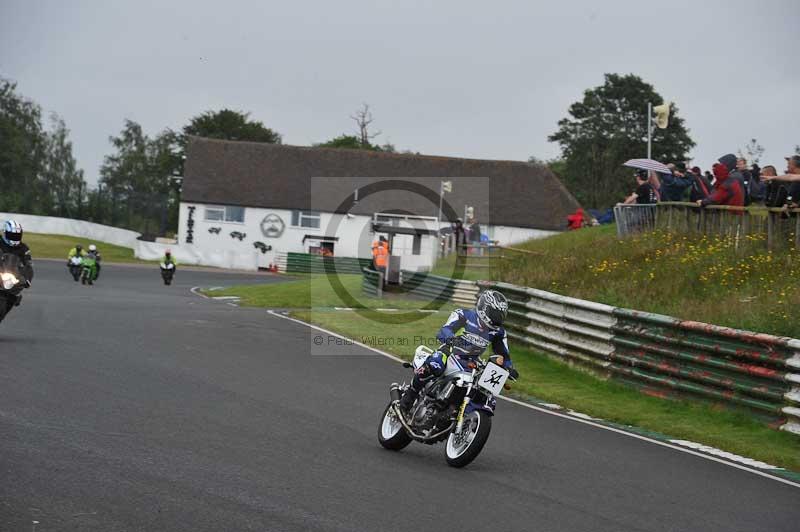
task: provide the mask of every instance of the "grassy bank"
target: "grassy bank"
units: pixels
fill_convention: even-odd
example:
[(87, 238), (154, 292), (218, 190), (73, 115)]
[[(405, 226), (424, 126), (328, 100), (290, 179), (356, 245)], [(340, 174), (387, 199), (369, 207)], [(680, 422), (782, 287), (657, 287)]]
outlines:
[(30, 247), (34, 258), (53, 258), (66, 260), (68, 252), (78, 243), (82, 244), (85, 251), (91, 243), (98, 246), (104, 262), (124, 262), (128, 263), (145, 262), (135, 258), (132, 249), (101, 242), (93, 241), (86, 239), (61, 235), (29, 233), (27, 231), (24, 235), (24, 242)]
[(790, 250), (773, 253), (767, 252), (762, 242), (751, 236), (741, 239), (675, 235), (663, 232), (645, 234), (622, 240), (617, 239), (614, 226), (604, 226), (565, 233), (519, 246), (540, 253), (535, 257), (511, 255), (484, 277), (618, 306), (670, 315), (677, 317), (773, 334), (800, 337), (800, 321), (792, 318), (793, 312), (800, 304), (800, 250)]
[[(708, 405), (678, 401), (668, 401), (647, 396), (620, 384), (602, 380), (517, 345), (512, 345), (513, 359), (521, 374), (520, 380), (514, 384), (514, 393), (524, 396), (531, 396), (607, 420), (667, 434), (672, 437), (698, 442), (796, 471), (800, 471), (800, 437), (770, 429), (746, 415), (717, 410)], [(415, 322), (386, 325), (354, 312), (311, 310), (293, 311), (294, 316), (330, 329), (354, 339), (380, 348), (407, 359), (411, 358), (415, 346), (422, 341), (432, 342), (436, 332), (446, 318), (446, 312), (428, 315)], [(391, 315), (384, 315), (386, 321), (391, 321)]]

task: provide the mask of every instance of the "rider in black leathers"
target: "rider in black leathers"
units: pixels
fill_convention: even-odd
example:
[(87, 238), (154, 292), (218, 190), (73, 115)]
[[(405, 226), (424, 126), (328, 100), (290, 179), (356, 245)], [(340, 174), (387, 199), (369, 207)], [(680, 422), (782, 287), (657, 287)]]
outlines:
[[(12, 220), (10, 220), (5, 223), (0, 241), (0, 256), (7, 254), (15, 255), (20, 259), (21, 267), (21, 273), (26, 281), (26, 285), (30, 286), (34, 275), (32, 259), (31, 253), (27, 245), (22, 242), (22, 228), (20, 224)], [(21, 294), (15, 298), (11, 298), (6, 301), (8, 312), (15, 306), (18, 305), (22, 298)]]

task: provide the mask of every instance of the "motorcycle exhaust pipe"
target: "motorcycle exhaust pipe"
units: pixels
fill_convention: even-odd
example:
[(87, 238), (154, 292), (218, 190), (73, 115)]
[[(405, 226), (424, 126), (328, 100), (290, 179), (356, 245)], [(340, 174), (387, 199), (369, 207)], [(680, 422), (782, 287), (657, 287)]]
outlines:
[(390, 387), (390, 397), (392, 402), (397, 401), (399, 401), (401, 397), (401, 393), (399, 384), (395, 383), (392, 383)]

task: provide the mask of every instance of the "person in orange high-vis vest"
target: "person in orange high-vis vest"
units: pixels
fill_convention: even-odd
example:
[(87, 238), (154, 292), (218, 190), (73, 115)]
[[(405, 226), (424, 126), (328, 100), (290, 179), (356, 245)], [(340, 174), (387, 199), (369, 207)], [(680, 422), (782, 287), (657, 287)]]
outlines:
[(390, 253), (388, 241), (384, 237), (380, 237), (378, 241), (373, 242), (372, 250), (374, 266), (376, 270), (381, 270), (385, 271), (388, 265), (388, 258)]

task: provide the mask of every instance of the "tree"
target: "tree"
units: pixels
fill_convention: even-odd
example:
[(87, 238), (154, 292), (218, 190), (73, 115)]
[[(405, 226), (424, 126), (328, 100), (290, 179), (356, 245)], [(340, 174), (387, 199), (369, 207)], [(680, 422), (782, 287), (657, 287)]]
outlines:
[(739, 149), (738, 152), (739, 157), (744, 158), (751, 164), (758, 164), (765, 150), (763, 146), (758, 143), (754, 137), (745, 147), (744, 149)]
[(389, 143), (386, 143), (382, 145), (374, 145), (370, 143), (363, 144), (358, 136), (343, 134), (323, 143), (314, 144), (315, 147), (350, 149), (356, 149), (394, 153), (396, 152), (395, 146)]
[[(559, 130), (548, 137), (549, 141), (559, 143), (564, 161), (562, 179), (579, 201), (588, 207), (603, 207), (617, 202), (632, 190), (631, 170), (621, 166), (629, 158), (646, 157), (647, 133), (647, 103), (659, 104), (664, 100), (651, 85), (634, 75), (606, 74), (604, 84), (586, 91), (582, 100), (571, 105), (567, 117), (558, 122)], [(669, 127), (655, 130), (652, 138), (653, 158), (663, 162), (678, 162), (686, 160), (689, 151), (695, 144), (690, 137), (677, 107), (672, 105)]]
[(77, 168), (77, 163), (73, 155), (69, 132), (63, 120), (54, 113), (51, 116), (51, 131), (43, 130), (42, 115), (40, 105), (16, 93), (16, 84), (0, 78), (0, 185), (2, 192), (0, 196), (0, 209), (35, 214), (66, 216), (74, 217), (82, 215), (83, 195), (86, 187), (82, 170)]
[(368, 104), (364, 103), (361, 108), (349, 117), (356, 122), (359, 129), (359, 139), (362, 146), (367, 146), (371, 145), (371, 140), (382, 134), (381, 131), (374, 133), (369, 133), (368, 129), (370, 125), (374, 120)]
[(16, 93), (16, 83), (0, 78), (0, 186), (2, 190), (0, 197), (0, 210), (37, 213), (38, 178), (45, 161), (45, 148), (46, 138), (42, 127), (41, 108), (34, 102)]
[(392, 153), (396, 153), (396, 149), (394, 145), (388, 142), (381, 145), (374, 144), (370, 141), (383, 133), (382, 132), (370, 133), (369, 126), (374, 120), (368, 104), (365, 104), (350, 117), (357, 123), (358, 131), (357, 135), (348, 135), (344, 133), (325, 142), (313, 145), (319, 147), (351, 149), (359, 149)]
[(314, 144), (318, 147), (353, 149), (369, 149), (373, 150), (376, 148), (371, 145), (366, 145), (362, 144), (359, 138), (353, 135), (342, 134), (324, 143)]
[(190, 123), (182, 129), (184, 137), (181, 141), (185, 147), (186, 138), (190, 135), (217, 139), (262, 142), (276, 144), (281, 144), (282, 138), (280, 134), (266, 127), (259, 121), (251, 121), (248, 114), (228, 109), (223, 109), (219, 111), (208, 111), (191, 119)]
[[(151, 225), (158, 225), (158, 232), (163, 235), (169, 226), (175, 227), (177, 223), (177, 209), (178, 197), (175, 177), (179, 171), (182, 159), (179, 135), (170, 130), (165, 130), (152, 139), (144, 134), (140, 125), (127, 119), (120, 135), (108, 138), (116, 151), (105, 157), (101, 170), (100, 184), (104, 186), (110, 195), (110, 225), (122, 223), (127, 227), (140, 230), (146, 234), (151, 234)], [(103, 202), (102, 193), (97, 202)]]
[(54, 112), (51, 116), (52, 131), (47, 133), (44, 149), (45, 155), (45, 162), (42, 172), (42, 186), (39, 200), (45, 212), (71, 218), (78, 217), (81, 213), (85, 188), (85, 183), (82, 170), (77, 168), (77, 163), (72, 152), (72, 143), (69, 139), (69, 132), (64, 121)]

